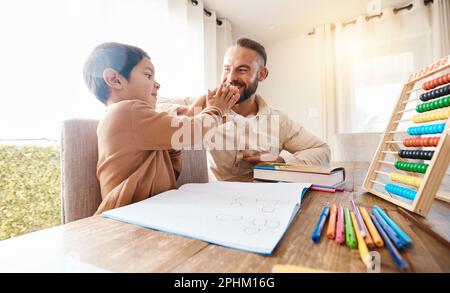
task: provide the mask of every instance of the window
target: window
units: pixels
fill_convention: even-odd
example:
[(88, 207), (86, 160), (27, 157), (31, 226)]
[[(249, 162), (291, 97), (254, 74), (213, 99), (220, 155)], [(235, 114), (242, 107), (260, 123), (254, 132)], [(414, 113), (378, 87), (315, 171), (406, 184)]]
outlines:
[(354, 78), (354, 90), (351, 101), (351, 113), (355, 113), (351, 116), (350, 132), (382, 132), (385, 130), (408, 76), (413, 70), (413, 55), (410, 51), (405, 53), (388, 55), (375, 58), (362, 60), (354, 64), (352, 71), (352, 75)]
[(202, 34), (202, 20), (203, 12), (186, 1), (168, 0), (92, 0), (88, 1), (70, 0), (61, 1), (55, 0), (19, 0), (15, 1), (2, 1), (0, 5), (0, 23), (1, 31), (0, 62), (1, 66), (0, 77), (2, 84), (0, 114), (0, 139), (38, 139), (43, 138), (58, 140), (60, 136), (60, 125), (63, 120), (73, 118), (101, 118), (106, 108), (87, 90), (82, 77), (82, 69), (85, 59), (93, 48), (102, 42), (115, 41), (139, 46), (149, 54), (156, 68), (156, 79), (161, 85), (160, 95), (168, 97), (187, 96), (197, 96), (203, 94), (204, 88), (203, 71), (203, 39), (199, 38)]

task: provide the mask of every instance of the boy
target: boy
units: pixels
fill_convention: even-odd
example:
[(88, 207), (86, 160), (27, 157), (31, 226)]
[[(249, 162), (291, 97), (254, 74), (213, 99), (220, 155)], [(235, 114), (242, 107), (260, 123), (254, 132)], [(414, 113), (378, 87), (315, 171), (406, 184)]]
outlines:
[[(202, 133), (202, 137), (210, 129), (221, 123), (225, 112), (238, 101), (239, 95), (237, 87), (221, 85), (215, 92), (209, 92), (206, 98), (207, 106), (200, 114), (194, 117), (173, 117), (164, 112), (160, 113), (155, 111), (158, 90), (160, 86), (155, 79), (155, 70), (149, 56), (141, 49), (133, 46), (117, 43), (105, 43), (96, 47), (86, 61), (83, 72), (84, 78), (88, 88), (99, 100), (107, 106), (107, 113), (100, 122), (97, 129), (99, 160), (97, 166), (97, 176), (101, 188), (102, 202), (95, 214), (143, 200), (154, 195), (176, 187), (176, 178), (181, 170), (181, 153), (172, 149), (172, 135), (184, 126), (191, 128), (192, 132)], [(188, 143), (181, 142), (181, 145), (194, 145), (200, 142), (191, 139)], [(204, 121), (214, 120), (211, 127), (206, 127)]]

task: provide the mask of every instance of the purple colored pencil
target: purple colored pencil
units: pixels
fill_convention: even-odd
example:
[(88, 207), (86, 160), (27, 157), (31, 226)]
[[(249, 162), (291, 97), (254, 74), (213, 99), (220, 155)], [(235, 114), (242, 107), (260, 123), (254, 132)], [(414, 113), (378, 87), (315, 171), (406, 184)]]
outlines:
[(365, 226), (361, 215), (353, 199), (351, 202), (357, 221), (359, 229), (363, 238), (366, 238), (368, 234), (368, 232)]

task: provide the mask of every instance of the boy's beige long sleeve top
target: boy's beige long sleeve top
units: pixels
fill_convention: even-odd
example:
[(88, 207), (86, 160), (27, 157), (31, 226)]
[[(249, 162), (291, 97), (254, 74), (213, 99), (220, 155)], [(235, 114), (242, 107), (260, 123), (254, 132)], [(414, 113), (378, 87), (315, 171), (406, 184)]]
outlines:
[[(110, 105), (106, 115), (100, 122), (97, 129), (99, 157), (97, 167), (97, 177), (100, 182), (102, 201), (96, 213), (99, 214), (105, 211), (140, 201), (149, 197), (176, 187), (176, 179), (182, 168), (181, 150), (174, 150), (172, 144), (172, 137), (183, 125), (191, 128), (192, 132), (199, 131), (206, 132), (218, 125), (220, 119), (215, 109), (207, 108), (198, 116), (193, 118), (181, 117), (173, 117), (165, 112), (160, 113), (152, 109), (149, 104), (138, 100), (128, 100)], [(204, 118), (212, 118), (209, 127), (205, 127)], [(193, 140), (181, 141), (182, 145), (192, 145)]]

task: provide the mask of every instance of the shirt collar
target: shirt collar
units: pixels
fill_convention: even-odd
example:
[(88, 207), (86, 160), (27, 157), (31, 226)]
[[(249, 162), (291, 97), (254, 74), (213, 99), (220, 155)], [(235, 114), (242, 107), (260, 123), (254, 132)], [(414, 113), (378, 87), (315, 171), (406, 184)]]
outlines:
[(272, 113), (271, 112), (270, 108), (263, 98), (259, 95), (256, 95), (255, 98), (255, 100), (258, 106), (258, 114), (257, 112), (256, 116), (264, 115)]
[[(267, 115), (271, 113), (271, 109), (270, 108), (263, 98), (259, 95), (255, 95), (255, 101), (258, 106), (258, 111), (256, 115), (254, 116), (252, 115), (248, 117), (253, 117), (264, 115)], [(243, 117), (242, 115), (241, 115), (230, 109), (230, 113), (234, 116), (239, 116)], [(246, 117), (244, 117), (244, 118), (248, 118)]]

